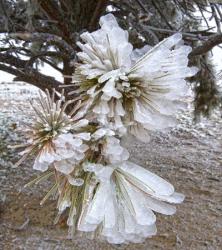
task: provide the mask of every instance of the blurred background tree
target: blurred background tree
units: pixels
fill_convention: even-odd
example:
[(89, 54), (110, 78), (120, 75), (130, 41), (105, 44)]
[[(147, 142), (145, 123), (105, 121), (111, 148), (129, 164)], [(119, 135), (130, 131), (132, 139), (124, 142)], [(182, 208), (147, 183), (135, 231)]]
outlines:
[[(200, 71), (194, 78), (190, 79), (195, 93), (195, 99), (194, 103), (196, 120), (201, 115), (208, 116), (215, 107), (221, 107), (222, 101), (221, 94), (217, 85), (217, 76), (209, 56), (213, 48), (220, 45), (222, 41), (221, 25), (222, 21), (222, 1), (216, 0), (122, 0), (33, 0), (0, 0), (0, 71), (7, 72), (15, 76), (13, 81), (23, 81), (34, 85), (42, 89), (48, 88), (49, 90), (53, 88), (60, 90), (59, 86), (71, 83), (71, 78), (65, 76), (71, 76), (75, 69), (74, 64), (77, 60), (76, 53), (78, 49), (75, 42), (79, 40), (79, 35), (86, 30), (92, 31), (98, 28), (98, 23), (100, 16), (106, 13), (112, 13), (117, 17), (120, 24), (123, 28), (128, 30), (130, 35), (130, 41), (135, 47), (139, 48), (147, 44), (153, 46), (166, 37), (177, 32), (181, 32), (186, 44), (190, 45), (194, 48), (190, 56), (190, 63), (199, 67)], [(63, 75), (63, 82), (58, 81), (53, 77), (41, 72), (40, 69), (43, 64), (47, 64)]]

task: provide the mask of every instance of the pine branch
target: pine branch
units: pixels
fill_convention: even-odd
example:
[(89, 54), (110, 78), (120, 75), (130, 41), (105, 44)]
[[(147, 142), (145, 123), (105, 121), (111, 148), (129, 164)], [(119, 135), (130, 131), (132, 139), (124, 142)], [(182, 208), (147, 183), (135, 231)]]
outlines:
[(189, 56), (189, 57), (193, 57), (199, 55), (207, 53), (209, 51), (221, 43), (222, 43), (222, 34), (219, 34), (215, 35), (211, 37), (206, 41), (202, 43), (203, 44), (193, 49)]
[(23, 81), (31, 84), (45, 91), (45, 89), (47, 89), (51, 90), (54, 88), (58, 90), (60, 90), (59, 87), (60, 85), (61, 87), (62, 83), (56, 80), (52, 77), (47, 76), (42, 74), (36, 70), (32, 69), (28, 70), (25, 72), (21, 70), (0, 63), (0, 70), (11, 74), (15, 76), (14, 81)]
[(60, 11), (58, 4), (54, 3), (56, 2), (51, 0), (45, 1), (41, 0), (37, 0), (37, 1), (39, 5), (47, 16), (51, 21), (55, 21), (55, 24), (58, 29), (64, 40), (70, 44), (71, 44), (74, 42), (72, 38), (71, 32), (67, 26), (67, 24), (61, 14)]
[(106, 0), (100, 0), (96, 2), (98, 3), (97, 4), (94, 12), (90, 21), (89, 28), (89, 30), (91, 30), (95, 27), (98, 22), (99, 19), (102, 12), (104, 12), (105, 8), (107, 5), (108, 1)]
[(23, 32), (25, 33), (19, 32), (15, 33), (10, 33), (8, 37), (16, 39), (14, 38), (20, 39), (26, 41), (34, 41), (32, 42), (40, 41), (45, 42), (56, 45), (56, 46), (64, 51), (69, 55), (73, 57), (75, 57), (75, 49), (59, 36), (47, 33), (39, 33), (37, 32), (33, 33)]

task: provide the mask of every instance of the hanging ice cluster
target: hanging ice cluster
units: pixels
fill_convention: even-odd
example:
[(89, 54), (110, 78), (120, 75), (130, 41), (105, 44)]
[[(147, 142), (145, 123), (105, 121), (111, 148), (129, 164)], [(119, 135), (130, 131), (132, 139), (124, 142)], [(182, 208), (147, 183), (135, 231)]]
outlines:
[(115, 18), (111, 13), (100, 18), (101, 29), (91, 33), (87, 32), (83, 33), (81, 37), (85, 44), (77, 43), (82, 51), (77, 54), (82, 63), (78, 65), (73, 78), (73, 82), (79, 84), (81, 91), (93, 100), (92, 110), (103, 124), (112, 124), (114, 129), (122, 132), (129, 127), (129, 131), (141, 139), (150, 138), (145, 136), (147, 130), (161, 130), (168, 127), (174, 126), (176, 122), (175, 115), (177, 111), (185, 107), (185, 105), (182, 99), (186, 94), (187, 87), (185, 78), (192, 76), (197, 72), (197, 68), (193, 67), (188, 67), (188, 55), (191, 51), (191, 47), (184, 45), (182, 40), (182, 36), (178, 33), (164, 40), (152, 48), (146, 47), (139, 50), (134, 50), (128, 39), (128, 32), (120, 28)]
[(47, 170), (52, 164), (56, 170), (66, 175), (68, 175), (72, 173), (76, 165), (85, 158), (85, 153), (88, 149), (88, 146), (83, 142), (90, 141), (90, 133), (84, 132), (84, 127), (88, 125), (88, 120), (84, 119), (80, 119), (76, 113), (78, 109), (77, 104), (75, 107), (70, 113), (72, 115), (67, 115), (65, 112), (68, 105), (72, 103), (72, 101), (64, 102), (64, 96), (57, 97), (58, 101), (55, 101), (55, 91), (53, 89), (52, 98), (47, 90), (46, 92), (46, 97), (41, 95), (37, 103), (32, 103), (32, 106), (35, 112), (35, 116), (28, 128), (29, 142), (29, 146), (21, 153), (23, 156), (19, 163), (20, 164), (29, 155), (34, 155), (36, 156), (33, 167), (35, 169), (43, 172)]
[(168, 203), (181, 203), (185, 197), (181, 194), (174, 192), (174, 188), (171, 184), (147, 170), (133, 163), (128, 161), (129, 154), (127, 150), (120, 146), (119, 142), (116, 138), (108, 137), (102, 153), (111, 165), (105, 165), (86, 162), (83, 166), (85, 171), (94, 173), (98, 183), (95, 195), (91, 197), (87, 203), (83, 208), (82, 213), (78, 222), (77, 229), (86, 232), (100, 232), (99, 237), (104, 238), (110, 243), (119, 244), (130, 242), (138, 243), (144, 241), (145, 237), (150, 237), (156, 234), (156, 217), (154, 212), (161, 213), (167, 215), (175, 214), (176, 208)]
[[(147, 46), (139, 50), (134, 50), (128, 39), (128, 32), (121, 29), (113, 15), (109, 14), (100, 18), (101, 29), (91, 33), (85, 32), (80, 36), (84, 43), (77, 43), (82, 51), (78, 53), (79, 60), (73, 78), (75, 89), (72, 93), (78, 94), (78, 99), (66, 102), (63, 97), (55, 102), (55, 92), (39, 99), (40, 108), (33, 104), (36, 116), (31, 127), (29, 145), (23, 153), (23, 161), (29, 153), (36, 156), (34, 168), (46, 172), (31, 183), (35, 183), (54, 175), (56, 182), (46, 195), (42, 203), (52, 194), (57, 192), (58, 202), (57, 206), (59, 211), (56, 223), (63, 211), (68, 210), (67, 225), (72, 236), (77, 232), (87, 232), (96, 238), (105, 239), (111, 243), (119, 244), (130, 242), (142, 242), (145, 238), (156, 234), (155, 217), (154, 212), (170, 215), (175, 214), (176, 208), (171, 203), (182, 203), (184, 195), (175, 192), (171, 184), (145, 169), (129, 161), (129, 152), (121, 144), (121, 137), (130, 132), (142, 140), (148, 141), (150, 130), (160, 130), (175, 125), (176, 121), (175, 115), (177, 111), (185, 107), (183, 100), (187, 90), (185, 78), (193, 75), (197, 72), (196, 68), (188, 67), (188, 55), (192, 48), (184, 45), (180, 34), (176, 34), (164, 40), (152, 48)], [(66, 107), (71, 104), (75, 108), (68, 114)]]

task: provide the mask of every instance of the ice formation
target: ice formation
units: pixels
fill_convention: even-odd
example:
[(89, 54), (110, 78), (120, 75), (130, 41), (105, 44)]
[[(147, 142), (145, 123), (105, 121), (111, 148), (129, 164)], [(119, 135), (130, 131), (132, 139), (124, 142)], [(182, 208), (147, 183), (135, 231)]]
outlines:
[[(183, 44), (181, 34), (175, 34), (167, 38), (152, 48), (147, 46), (139, 50), (132, 47), (128, 40), (128, 32), (120, 28), (115, 18), (111, 13), (100, 18), (100, 29), (92, 33), (86, 32), (81, 35), (82, 42), (77, 43), (82, 51), (78, 53), (79, 62), (73, 75), (73, 82), (76, 90), (71, 91), (80, 97), (75, 100), (65, 101), (63, 96), (55, 101), (56, 90), (51, 96), (47, 92), (47, 98), (41, 97), (39, 101), (40, 105), (33, 105), (36, 115), (30, 129), (29, 145), (23, 152), (24, 156), (21, 161), (31, 154), (36, 156), (34, 168), (45, 172), (40, 180), (55, 174), (56, 183), (50, 190), (46, 197), (57, 192), (58, 196), (58, 218), (65, 210), (69, 210), (67, 222), (71, 236), (80, 231), (93, 234), (95, 238), (105, 239), (110, 243), (119, 244), (131, 242), (141, 242), (146, 238), (156, 234), (155, 218), (155, 212), (171, 216), (177, 210), (173, 204), (181, 203), (185, 197), (181, 194), (174, 191), (174, 187), (165, 180), (142, 167), (129, 161), (129, 152), (121, 144), (121, 136), (131, 133), (144, 141), (148, 140), (150, 131), (161, 130), (175, 125), (177, 111), (186, 107), (183, 99), (188, 88), (184, 78), (192, 76), (198, 71), (195, 67), (188, 67), (188, 58), (191, 48)], [(69, 113), (65, 110), (71, 103), (75, 109)]]

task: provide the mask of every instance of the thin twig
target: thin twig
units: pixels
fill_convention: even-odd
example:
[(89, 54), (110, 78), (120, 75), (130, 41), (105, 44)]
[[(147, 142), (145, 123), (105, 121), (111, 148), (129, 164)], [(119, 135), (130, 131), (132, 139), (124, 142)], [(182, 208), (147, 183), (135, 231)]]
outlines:
[(42, 33), (36, 32), (32, 33), (26, 32), (19, 32), (15, 33), (10, 33), (9, 36), (11, 38), (18, 38), (25, 41), (38, 41), (49, 42), (53, 43), (59, 47), (60, 48), (62, 47), (66, 52), (71, 53), (72, 56), (75, 55), (75, 49), (71, 46), (59, 36), (48, 33)]
[(208, 28), (210, 27), (208, 22), (203, 12), (201, 7), (200, 7), (198, 3), (197, 5), (202, 16)]
[(220, 17), (220, 21), (222, 22), (222, 14), (220, 9), (218, 5), (216, 4), (214, 4), (215, 7)]
[(170, 29), (174, 29), (173, 28), (169, 22), (168, 21), (166, 17), (158, 6), (155, 1), (157, 0), (152, 1), (154, 0), (151, 0), (151, 1), (153, 5), (159, 13), (161, 17), (162, 17), (165, 22)]
[(213, 16), (217, 26), (217, 32), (220, 33), (221, 33), (221, 24), (219, 19), (217, 15), (217, 12), (216, 12), (214, 4), (210, 4), (212, 12), (212, 18)]
[[(212, 33), (208, 36), (206, 36), (200, 35), (205, 32), (203, 31), (199, 31), (199, 34), (198, 31), (194, 31), (196, 32), (180, 32), (183, 36), (193, 38), (191, 39), (198, 40), (205, 40), (210, 36), (215, 35), (215, 33)], [(140, 26), (144, 29), (148, 29), (162, 33), (170, 34), (174, 34), (178, 32), (177, 30), (172, 30), (160, 28), (155, 27), (147, 25), (140, 24), (142, 25)]]
[(149, 14), (151, 14), (149, 12), (140, 0), (136, 0), (136, 1), (141, 8), (142, 10), (143, 8), (143, 11)]

